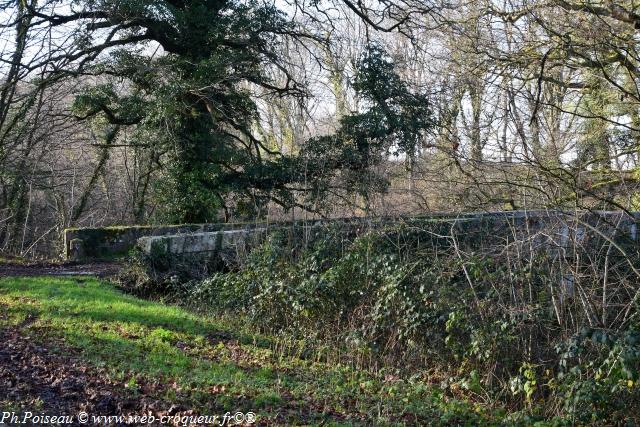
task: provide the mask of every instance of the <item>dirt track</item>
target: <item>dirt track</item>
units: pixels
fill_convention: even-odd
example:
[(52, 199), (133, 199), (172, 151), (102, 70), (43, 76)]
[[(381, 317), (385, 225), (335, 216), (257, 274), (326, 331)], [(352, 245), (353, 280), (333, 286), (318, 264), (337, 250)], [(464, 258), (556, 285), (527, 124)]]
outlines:
[[(74, 353), (61, 342), (56, 342), (54, 352), (46, 345), (24, 334), (22, 327), (0, 330), (0, 340), (3, 344), (0, 348), (0, 402), (11, 402), (13, 411), (22, 418), (27, 410), (34, 414), (63, 415), (77, 416), (80, 412), (96, 415), (128, 414), (161, 416), (178, 414), (191, 415), (193, 412), (172, 403), (148, 397), (164, 393), (163, 387), (158, 383), (141, 383), (143, 395), (132, 397), (130, 393), (126, 393), (127, 385), (108, 379), (108, 375), (102, 370), (87, 366), (79, 360), (66, 355)], [(112, 426), (129, 425), (124, 422), (113, 421), (102, 424)], [(6, 420), (0, 426), (19, 424)], [(84, 425), (76, 419), (70, 424), (76, 426)]]
[(104, 262), (100, 263), (77, 264), (71, 263), (44, 263), (24, 264), (10, 263), (0, 264), (0, 277), (21, 276), (59, 276), (82, 275), (104, 277), (115, 275), (121, 269), (121, 264), (113, 262)]

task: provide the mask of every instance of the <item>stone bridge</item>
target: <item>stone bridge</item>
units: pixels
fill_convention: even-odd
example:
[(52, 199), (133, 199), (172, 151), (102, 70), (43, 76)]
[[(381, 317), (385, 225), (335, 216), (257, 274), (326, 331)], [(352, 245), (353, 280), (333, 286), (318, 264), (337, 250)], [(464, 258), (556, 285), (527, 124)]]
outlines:
[(395, 224), (424, 230), (432, 236), (456, 237), (462, 240), (493, 241), (500, 240), (507, 241), (528, 238), (536, 245), (563, 247), (582, 242), (594, 233), (612, 241), (622, 241), (638, 250), (638, 225), (640, 221), (640, 213), (627, 213), (616, 211), (591, 211), (577, 212), (536, 210), (532, 211), (481, 212), (457, 214), (435, 214), (413, 217), (354, 218), (284, 222), (266, 222), (223, 224), (200, 224), (157, 226), (134, 226), (66, 229), (64, 235), (64, 257), (68, 260), (108, 260), (125, 256), (136, 247), (149, 255), (155, 250), (175, 256), (190, 256), (211, 254), (230, 249), (244, 251), (263, 240), (273, 230), (294, 230), (298, 233), (306, 233), (328, 226), (343, 226), (346, 233), (357, 233), (373, 228), (379, 228)]

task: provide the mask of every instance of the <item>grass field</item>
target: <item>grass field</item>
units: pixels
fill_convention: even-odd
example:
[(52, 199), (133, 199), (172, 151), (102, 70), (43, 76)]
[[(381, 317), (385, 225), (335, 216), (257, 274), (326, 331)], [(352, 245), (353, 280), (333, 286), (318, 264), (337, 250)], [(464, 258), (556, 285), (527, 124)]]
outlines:
[[(162, 412), (162, 405), (177, 405), (183, 413), (209, 415), (239, 411), (256, 413), (258, 425), (460, 425), (497, 424), (504, 420), (502, 411), (446, 397), (438, 389), (423, 378), (402, 379), (382, 372), (376, 374), (337, 364), (331, 365), (274, 351), (274, 337), (234, 330), (228, 323), (194, 314), (180, 308), (143, 300), (123, 294), (108, 283), (89, 278), (0, 278), (0, 327), (5, 336), (27, 340), (45, 353), (42, 357), (55, 356), (53, 364), (68, 364), (88, 376), (97, 376), (108, 383), (117, 399), (133, 402), (152, 399), (157, 403), (154, 410)], [(49, 411), (47, 400), (39, 397), (38, 383), (14, 393), (0, 393), (0, 410), (14, 409)], [(82, 402), (74, 402), (75, 407), (82, 407)]]

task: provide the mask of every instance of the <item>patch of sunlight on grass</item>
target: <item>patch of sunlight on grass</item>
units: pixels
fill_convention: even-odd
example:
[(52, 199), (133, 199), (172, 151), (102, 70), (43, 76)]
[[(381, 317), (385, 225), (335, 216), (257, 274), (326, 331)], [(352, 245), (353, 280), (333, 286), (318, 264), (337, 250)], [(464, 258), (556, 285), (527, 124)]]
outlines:
[[(16, 313), (13, 323), (18, 323), (30, 313), (38, 317), (38, 322), (53, 326), (54, 331), (59, 331), (68, 344), (81, 349), (83, 356), (101, 365), (107, 364), (118, 370), (130, 370), (143, 373), (168, 377), (180, 376), (182, 380), (192, 383), (206, 383), (247, 381), (244, 372), (233, 365), (217, 364), (191, 357), (174, 345), (179, 338), (206, 344), (206, 335), (221, 331), (217, 324), (190, 314), (179, 308), (141, 300), (122, 293), (109, 285), (94, 279), (15, 278), (0, 280), (0, 286), (7, 291), (0, 298), (6, 304)], [(20, 298), (30, 300), (29, 310), (21, 305)]]

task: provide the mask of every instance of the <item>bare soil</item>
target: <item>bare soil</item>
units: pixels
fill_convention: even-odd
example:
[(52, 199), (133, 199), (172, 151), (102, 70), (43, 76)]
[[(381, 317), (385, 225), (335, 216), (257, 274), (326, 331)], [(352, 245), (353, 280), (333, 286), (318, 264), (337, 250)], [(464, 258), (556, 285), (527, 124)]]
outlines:
[(46, 263), (9, 263), (0, 263), (0, 277), (33, 276), (72, 276), (81, 275), (101, 277), (103, 278), (115, 275), (119, 272), (122, 264), (115, 262), (77, 263), (56, 263), (52, 262)]
[[(157, 417), (164, 415), (191, 415), (192, 411), (163, 400), (150, 397), (161, 395), (166, 391), (160, 382), (153, 384), (138, 384), (142, 393), (134, 393), (128, 389), (126, 384), (113, 381), (101, 370), (88, 366), (70, 355), (63, 342), (40, 343), (24, 333), (24, 328), (34, 319), (28, 319), (17, 327), (0, 330), (0, 403), (12, 402), (10, 411), (22, 418), (26, 410), (35, 414), (74, 416), (74, 426), (85, 425), (78, 422), (77, 415), (83, 411), (90, 416), (109, 415), (153, 415)], [(111, 422), (102, 425), (120, 426), (126, 423)], [(0, 425), (12, 425), (10, 422)]]

